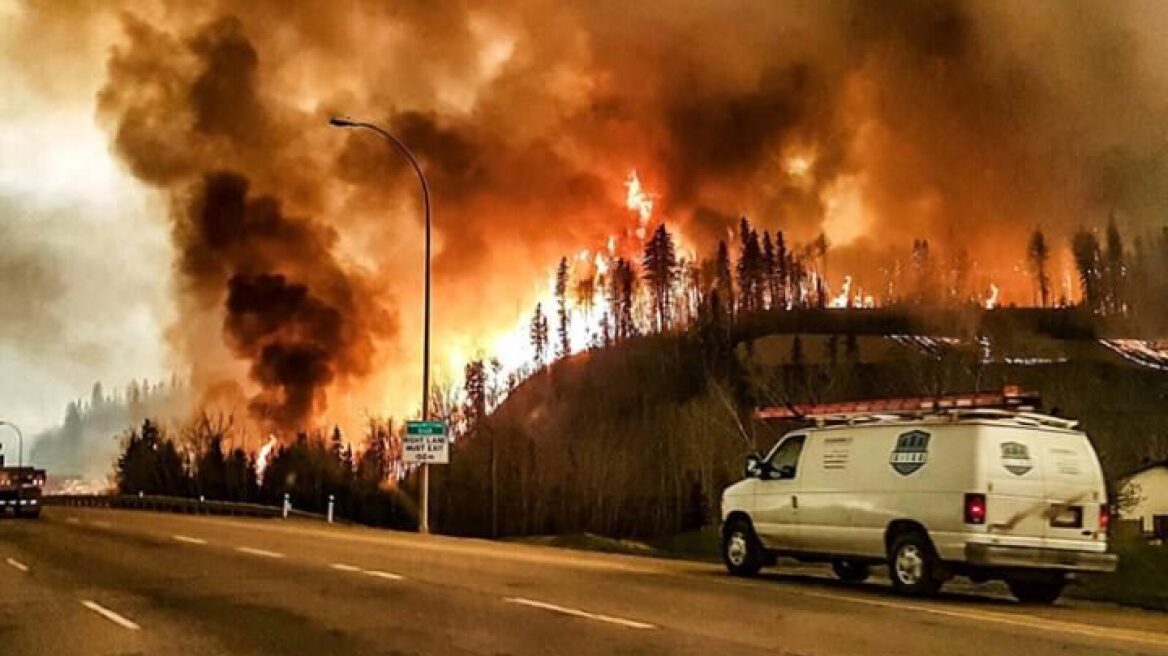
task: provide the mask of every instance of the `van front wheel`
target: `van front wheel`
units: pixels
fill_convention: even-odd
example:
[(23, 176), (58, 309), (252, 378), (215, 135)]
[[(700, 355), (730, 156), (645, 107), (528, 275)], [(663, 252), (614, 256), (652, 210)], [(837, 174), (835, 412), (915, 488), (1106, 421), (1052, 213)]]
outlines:
[(893, 542), (889, 552), (889, 572), (892, 586), (897, 593), (913, 596), (926, 596), (934, 594), (940, 589), (942, 582), (938, 570), (938, 562), (928, 538), (920, 533), (910, 532), (899, 535)]
[(1062, 592), (1066, 582), (1065, 577), (1060, 575), (1036, 579), (1031, 578), (1017, 579), (1008, 579), (1007, 584), (1013, 595), (1022, 603), (1045, 604), (1052, 604), (1058, 599)]
[(762, 567), (766, 558), (763, 547), (749, 522), (741, 519), (735, 519), (728, 523), (723, 533), (722, 556), (728, 571), (733, 575), (747, 577), (756, 575)]

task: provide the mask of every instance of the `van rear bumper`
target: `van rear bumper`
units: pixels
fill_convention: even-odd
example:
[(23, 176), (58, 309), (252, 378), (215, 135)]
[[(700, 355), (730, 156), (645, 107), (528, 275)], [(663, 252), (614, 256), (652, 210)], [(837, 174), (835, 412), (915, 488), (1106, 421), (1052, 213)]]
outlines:
[(967, 564), (987, 567), (1052, 569), (1056, 570), (1090, 572), (1114, 572), (1118, 564), (1118, 558), (1115, 554), (1107, 553), (1028, 547), (1022, 547), (969, 543), (965, 547), (965, 556)]

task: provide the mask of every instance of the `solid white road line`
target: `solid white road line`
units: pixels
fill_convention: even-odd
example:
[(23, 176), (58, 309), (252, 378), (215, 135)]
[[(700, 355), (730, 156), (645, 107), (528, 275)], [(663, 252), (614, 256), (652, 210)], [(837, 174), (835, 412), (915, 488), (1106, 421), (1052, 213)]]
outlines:
[(112, 611), (101, 606), (95, 602), (88, 600), (81, 600), (82, 605), (112, 622), (126, 629), (134, 631), (140, 630), (140, 626), (132, 621)]
[(28, 572), (30, 567), (12, 558), (7, 558), (6, 563), (10, 566), (22, 572)]
[(174, 540), (185, 543), (203, 545), (207, 544), (207, 541), (203, 539), (187, 536), (179, 534), (176, 534), (171, 536)]
[(388, 572), (376, 570), (366, 570), (362, 573), (372, 577), (390, 580), (402, 580), (405, 578), (400, 575)]
[(96, 520), (96, 521), (89, 522), (94, 526), (101, 528), (108, 529), (112, 527), (109, 521)]
[(346, 572), (357, 572), (361, 571), (361, 568), (351, 565), (339, 563), (335, 563), (330, 566), (336, 570)]
[(502, 601), (551, 611), (575, 617), (590, 619), (636, 629), (656, 629), (655, 625), (643, 622), (589, 612), (524, 598), (512, 597), (504, 597)]
[(76, 517), (67, 517), (65, 521), (68, 523), (73, 524), (80, 524), (80, 519)]
[(236, 550), (240, 552), (263, 557), (280, 559), (286, 557), (283, 553), (248, 547), (237, 547)]

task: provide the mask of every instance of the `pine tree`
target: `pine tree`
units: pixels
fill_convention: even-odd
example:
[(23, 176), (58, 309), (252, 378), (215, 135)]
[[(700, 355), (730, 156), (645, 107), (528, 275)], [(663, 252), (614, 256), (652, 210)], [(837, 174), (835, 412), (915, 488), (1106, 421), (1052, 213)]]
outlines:
[(661, 332), (669, 329), (672, 321), (673, 298), (673, 287), (677, 274), (678, 264), (672, 237), (665, 226), (661, 223), (645, 246), (643, 261), (644, 278), (648, 285), (652, 301), (656, 332)]
[(762, 243), (762, 275), (765, 291), (765, 309), (779, 309), (780, 294), (778, 290), (777, 265), (775, 249), (769, 231), (764, 231)]
[(740, 231), (741, 249), (737, 268), (739, 296), (739, 307), (742, 312), (749, 313), (758, 311), (762, 309), (763, 285), (762, 275), (763, 269), (762, 253), (757, 232), (751, 227), (747, 217), (742, 217), (740, 224)]
[(614, 340), (619, 341), (634, 335), (636, 331), (633, 315), (634, 297), (637, 279), (636, 273), (629, 261), (623, 258), (617, 258), (614, 264), (613, 272), (610, 284), (610, 303), (613, 310), (614, 330)]
[(718, 296), (717, 300), (721, 305), (721, 315), (729, 321), (733, 316), (735, 307), (733, 277), (731, 270), (728, 248), (724, 240), (719, 242), (715, 264), (715, 288)]
[(1028, 258), (1032, 274), (1034, 275), (1040, 306), (1044, 308), (1048, 306), (1050, 298), (1050, 281), (1047, 271), (1047, 263), (1049, 259), (1049, 249), (1046, 243), (1045, 237), (1041, 229), (1036, 229), (1031, 236), (1028, 247)]
[(774, 246), (775, 252), (775, 268), (773, 275), (775, 298), (774, 304), (780, 309), (786, 309), (790, 301), (791, 295), (790, 289), (789, 254), (785, 242), (784, 236), (781, 230), (776, 230)]
[(486, 369), (482, 359), (475, 359), (466, 364), (464, 382), (465, 402), (463, 412), (466, 422), (466, 429), (468, 433), (472, 432), (487, 415), (487, 398)]
[(1103, 289), (1101, 260), (1098, 240), (1092, 232), (1081, 229), (1072, 237), (1072, 251), (1078, 271), (1083, 294), (1083, 301), (1090, 312), (1098, 312), (1104, 309), (1105, 294)]
[(570, 338), (570, 319), (567, 302), (568, 275), (569, 271), (567, 258), (563, 257), (560, 262), (557, 270), (555, 286), (555, 294), (557, 305), (558, 326), (557, 331), (558, 338), (557, 345), (558, 357), (565, 357), (571, 353)]
[(547, 320), (542, 309), (542, 304), (537, 303), (533, 315), (530, 327), (529, 334), (533, 350), (535, 367), (537, 371), (542, 368), (547, 356), (548, 336)]
[(1113, 314), (1124, 313), (1127, 304), (1126, 293), (1126, 270), (1125, 266), (1122, 240), (1113, 213), (1109, 218), (1106, 236), (1106, 263), (1105, 267), (1106, 293), (1106, 311)]

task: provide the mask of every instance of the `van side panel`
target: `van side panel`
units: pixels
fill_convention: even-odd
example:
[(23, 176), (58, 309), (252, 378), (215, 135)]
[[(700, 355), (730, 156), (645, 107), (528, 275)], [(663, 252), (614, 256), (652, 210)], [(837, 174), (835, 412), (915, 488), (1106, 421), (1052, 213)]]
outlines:
[(891, 522), (904, 518), (924, 525), (944, 558), (954, 557), (964, 549), (963, 494), (976, 490), (977, 468), (969, 466), (976, 460), (976, 438), (973, 425), (935, 425), (841, 426), (811, 431), (803, 468), (805, 474), (799, 495), (800, 531), (805, 547), (811, 551), (877, 558), (886, 556), (885, 531)]

